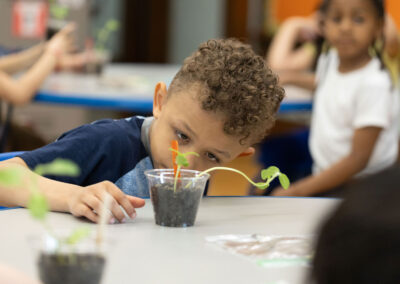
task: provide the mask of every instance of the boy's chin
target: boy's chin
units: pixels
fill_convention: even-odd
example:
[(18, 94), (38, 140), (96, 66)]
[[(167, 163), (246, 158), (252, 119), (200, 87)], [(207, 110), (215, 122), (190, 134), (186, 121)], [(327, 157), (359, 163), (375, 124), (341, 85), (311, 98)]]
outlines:
[(169, 167), (163, 164), (154, 163), (154, 169), (166, 169), (171, 168), (173, 167)]

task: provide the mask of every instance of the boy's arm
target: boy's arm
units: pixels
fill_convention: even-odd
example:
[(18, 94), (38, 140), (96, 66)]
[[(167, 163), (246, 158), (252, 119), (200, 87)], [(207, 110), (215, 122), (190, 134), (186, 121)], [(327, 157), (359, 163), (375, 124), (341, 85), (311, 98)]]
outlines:
[(138, 198), (126, 195), (117, 187), (112, 183), (108, 181), (104, 181), (90, 186), (84, 187), (52, 180), (38, 175), (34, 173), (30, 170), (22, 159), (17, 157), (0, 163), (0, 169), (15, 167), (19, 167), (26, 178), (21, 186), (10, 188), (4, 188), (0, 187), (0, 205), (5, 206), (21, 206), (26, 207), (28, 203), (30, 195), (30, 187), (36, 179), (38, 188), (45, 196), (52, 211), (70, 212), (75, 216), (79, 217), (83, 216), (94, 222), (98, 222), (98, 215), (93, 210), (100, 212), (103, 201), (103, 197), (106, 192), (110, 194), (113, 198), (110, 209), (114, 217), (120, 221), (124, 220), (125, 216), (120, 206), (122, 206), (127, 213), (132, 218), (136, 217), (135, 208), (142, 207), (145, 203), (143, 199)]
[(32, 65), (42, 54), (45, 48), (45, 43), (40, 43), (30, 48), (13, 54), (4, 56), (0, 58), (0, 70), (4, 72), (9, 74), (13, 74), (20, 71), (25, 69)]
[(287, 72), (283, 72), (279, 73), (279, 81), (281, 85), (293, 85), (307, 89), (311, 91), (314, 91), (316, 87), (315, 77), (315, 73), (309, 72), (305, 72), (285, 71)]
[(354, 175), (361, 171), (366, 167), (382, 128), (376, 127), (364, 127), (366, 128), (357, 129), (354, 134), (351, 153), (339, 161), (330, 168), (314, 176), (310, 176), (299, 181), (291, 185), (288, 190), (278, 189), (273, 191), (272, 195), (279, 196), (310, 196), (327, 191), (341, 185), (346, 182), (352, 179)]

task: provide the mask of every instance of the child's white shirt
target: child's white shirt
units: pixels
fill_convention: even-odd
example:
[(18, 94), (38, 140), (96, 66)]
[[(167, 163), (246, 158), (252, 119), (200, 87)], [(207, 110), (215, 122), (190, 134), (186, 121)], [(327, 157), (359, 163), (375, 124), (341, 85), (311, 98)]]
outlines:
[(381, 127), (382, 129), (366, 168), (356, 176), (362, 176), (378, 172), (394, 164), (397, 158), (398, 148), (398, 118), (399, 112), (398, 89), (394, 88), (387, 70), (382, 70), (380, 62), (377, 58), (373, 58), (365, 67), (345, 74), (338, 72), (339, 60), (336, 50), (331, 50), (328, 54), (320, 56), (317, 69), (317, 88), (314, 101), (310, 139), (310, 150), (314, 161), (313, 170), (314, 174), (326, 169), (351, 153), (352, 141), (355, 130), (370, 126)]

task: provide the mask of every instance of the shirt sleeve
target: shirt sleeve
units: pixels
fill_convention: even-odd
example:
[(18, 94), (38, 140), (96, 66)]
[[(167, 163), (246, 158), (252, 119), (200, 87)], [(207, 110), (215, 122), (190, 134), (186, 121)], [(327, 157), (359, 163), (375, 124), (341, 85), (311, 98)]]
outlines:
[(392, 103), (394, 103), (394, 94), (391, 90), (390, 82), (382, 80), (380, 81), (369, 82), (362, 87), (357, 95), (357, 99), (355, 103), (355, 114), (353, 122), (353, 127), (356, 129), (371, 126), (385, 128), (389, 126), (391, 122), (391, 115)]
[(110, 119), (98, 121), (94, 123), (81, 126), (65, 133), (56, 141), (39, 149), (22, 154), (19, 157), (23, 159), (30, 169), (34, 169), (36, 165), (50, 162), (57, 158), (69, 159), (77, 164), (81, 170), (81, 174), (77, 177), (48, 176), (49, 178), (69, 183), (85, 186), (106, 180), (114, 182), (121, 176), (135, 166), (138, 160), (145, 156), (145, 150), (140, 138), (140, 128), (134, 123), (122, 120), (116, 121)]

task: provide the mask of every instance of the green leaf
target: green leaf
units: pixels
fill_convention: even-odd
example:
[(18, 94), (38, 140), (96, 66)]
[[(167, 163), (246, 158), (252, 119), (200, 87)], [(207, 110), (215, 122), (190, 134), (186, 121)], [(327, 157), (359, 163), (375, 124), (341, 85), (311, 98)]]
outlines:
[(276, 174), (280, 172), (278, 168), (275, 166), (272, 166), (268, 167), (268, 168), (261, 171), (261, 176), (263, 180), (265, 180), (269, 178), (270, 178)]
[(46, 199), (43, 194), (42, 194), (38, 192), (34, 192), (30, 197), (28, 204), (28, 208), (31, 215), (35, 218), (39, 220), (43, 220), (45, 217), (49, 207)]
[(71, 234), (66, 240), (66, 243), (72, 245), (73, 245), (77, 243), (88, 236), (89, 236), (90, 232), (90, 229), (87, 227), (80, 227), (82, 228), (78, 228), (73, 232)]
[(66, 7), (62, 7), (56, 4), (52, 4), (50, 8), (50, 14), (55, 18), (60, 20), (65, 19), (69, 12), (69, 9)]
[(65, 159), (58, 158), (53, 161), (49, 163), (45, 164), (38, 165), (34, 170), (34, 172), (40, 175), (48, 175), (69, 176), (73, 176), (71, 177), (79, 176), (80, 172), (80, 170), (78, 166), (73, 162), (69, 160)]
[(269, 184), (268, 183), (258, 182), (260, 183), (256, 183), (256, 187), (257, 187), (262, 190), (263, 190), (269, 187)]
[(7, 168), (5, 169), (1, 169), (0, 172), (0, 185), (3, 186), (7, 187), (10, 186), (16, 186), (20, 184), (21, 182), (22, 173), (20, 169), (16, 168)]
[(102, 42), (106, 42), (108, 40), (109, 36), (109, 31), (105, 29), (102, 29), (99, 33), (99, 40), (104, 41)]
[(106, 24), (106, 29), (111, 30), (109, 31), (114, 31), (118, 29), (119, 27), (119, 23), (118, 21), (113, 19), (114, 20), (108, 20)]
[(176, 158), (176, 164), (180, 166), (186, 167), (190, 165), (189, 164), (185, 156), (181, 154), (178, 154)]
[(281, 185), (284, 189), (288, 189), (290, 185), (290, 182), (288, 178), (285, 174), (281, 173), (279, 176), (279, 180)]

